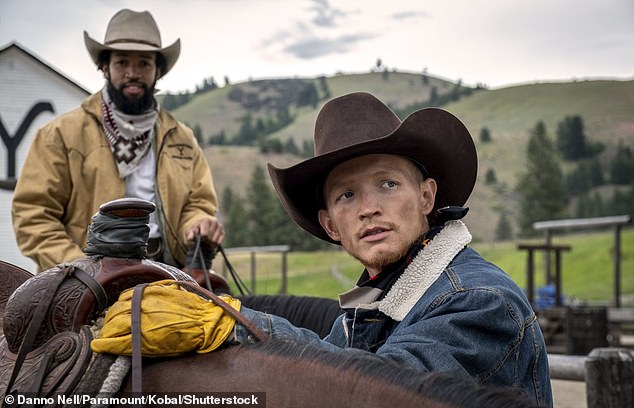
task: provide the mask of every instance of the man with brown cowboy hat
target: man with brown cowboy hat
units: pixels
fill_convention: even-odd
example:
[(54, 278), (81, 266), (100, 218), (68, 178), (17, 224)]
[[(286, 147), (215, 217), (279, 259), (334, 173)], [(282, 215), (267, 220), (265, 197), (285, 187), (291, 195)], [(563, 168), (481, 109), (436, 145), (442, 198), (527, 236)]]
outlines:
[(114, 15), (107, 26), (103, 43), (94, 40), (84, 31), (85, 45), (92, 60), (103, 73), (105, 84), (101, 90), (87, 98), (77, 109), (61, 115), (39, 129), (31, 146), (16, 187), (12, 209), (13, 223), (17, 241), (21, 251), (35, 261), (40, 270), (85, 256), (81, 249), (86, 246), (87, 228), (101, 204), (125, 197), (137, 197), (154, 203), (158, 209), (151, 216), (148, 249), (149, 257), (180, 267), (185, 264), (188, 247), (197, 234), (210, 246), (221, 244), (225, 231), (216, 219), (217, 201), (210, 169), (192, 131), (159, 106), (154, 96), (156, 82), (171, 70), (180, 55), (180, 39), (167, 46), (163, 46), (158, 26), (149, 11), (138, 12), (123, 8)]
[[(470, 133), (454, 115), (437, 108), (421, 109), (402, 121), (383, 103), (368, 93), (354, 93), (329, 100), (318, 114), (315, 127), (315, 157), (283, 170), (269, 164), (269, 172), (283, 207), (298, 225), (319, 238), (340, 245), (365, 267), (355, 287), (340, 296), (340, 304), (345, 312), (335, 320), (329, 334), (322, 340), (315, 332), (295, 326), (281, 317), (242, 307), (240, 313), (271, 337), (315, 344), (329, 350), (373, 353), (383, 361), (391, 360), (410, 365), (424, 372), (444, 372), (471, 378), (482, 384), (511, 387), (540, 406), (552, 406), (552, 400), (547, 355), (543, 337), (534, 312), (522, 290), (501, 269), (486, 261), (469, 246), (471, 235), (462, 220), (468, 209), (463, 208), (475, 184), (477, 172), (477, 155)], [(205, 329), (205, 333), (216, 331), (230, 337), (227, 344), (252, 342), (246, 328), (232, 319)], [(104, 327), (114, 328), (112, 337), (102, 335), (101, 343), (129, 341), (129, 328), (120, 329), (115, 319), (106, 316)], [(124, 317), (123, 325), (130, 326), (130, 318)], [(213, 334), (213, 340), (224, 340)]]
[[(328, 101), (317, 116), (314, 135), (315, 157), (283, 170), (269, 164), (269, 172), (283, 207), (298, 225), (319, 238), (340, 245), (366, 267), (355, 287), (340, 296), (340, 305), (346, 312), (336, 320), (329, 335), (322, 341), (308, 331), (294, 327), (281, 318), (243, 308), (241, 312), (272, 336), (318, 343), (325, 347), (356, 348), (408, 364), (426, 372), (440, 371), (473, 377), (478, 383), (510, 386), (520, 389), (539, 405), (552, 406), (547, 353), (538, 321), (523, 291), (501, 269), (486, 261), (469, 246), (471, 235), (461, 219), (468, 211), (463, 207), (472, 191), (477, 177), (477, 156), (473, 140), (464, 125), (452, 114), (437, 108), (420, 109), (402, 121), (383, 103), (368, 93), (353, 93)], [(236, 339), (244, 342), (247, 336), (239, 325), (236, 330)]]

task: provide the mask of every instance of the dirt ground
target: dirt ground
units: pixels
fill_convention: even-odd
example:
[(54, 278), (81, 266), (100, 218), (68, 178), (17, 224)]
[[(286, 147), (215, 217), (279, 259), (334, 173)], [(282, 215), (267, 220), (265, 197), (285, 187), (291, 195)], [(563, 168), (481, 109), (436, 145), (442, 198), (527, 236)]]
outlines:
[(553, 392), (554, 408), (587, 408), (586, 393), (586, 382), (561, 380), (551, 380)]

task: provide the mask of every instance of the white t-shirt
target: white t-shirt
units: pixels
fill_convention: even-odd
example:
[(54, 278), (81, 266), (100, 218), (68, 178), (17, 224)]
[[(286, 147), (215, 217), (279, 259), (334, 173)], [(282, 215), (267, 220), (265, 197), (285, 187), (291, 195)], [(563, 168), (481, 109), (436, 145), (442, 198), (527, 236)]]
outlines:
[[(126, 177), (125, 197), (134, 197), (146, 200), (156, 204), (155, 199), (155, 153), (153, 147), (151, 146), (141, 160), (136, 170)], [(155, 238), (161, 237), (156, 219), (156, 210), (150, 214), (150, 222), (149, 220), (150, 231), (149, 238)]]

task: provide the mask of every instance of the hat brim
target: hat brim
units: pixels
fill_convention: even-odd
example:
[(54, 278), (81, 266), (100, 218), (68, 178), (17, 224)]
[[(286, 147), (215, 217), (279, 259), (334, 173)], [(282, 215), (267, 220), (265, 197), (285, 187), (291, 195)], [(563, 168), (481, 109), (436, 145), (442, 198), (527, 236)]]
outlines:
[(92, 61), (97, 65), (99, 64), (99, 56), (101, 52), (106, 50), (111, 51), (147, 51), (161, 53), (164, 57), (166, 61), (166, 68), (165, 72), (161, 73), (161, 77), (163, 76), (172, 69), (179, 57), (181, 48), (180, 39), (178, 39), (168, 47), (159, 48), (148, 44), (132, 42), (118, 43), (111, 45), (105, 45), (91, 38), (85, 30), (84, 33), (84, 41), (87, 49)]
[(388, 135), (366, 142), (350, 146), (312, 158), (287, 168), (278, 168), (269, 163), (268, 170), (283, 207), (290, 217), (301, 227), (313, 235), (328, 242), (340, 244), (330, 238), (320, 224), (318, 218), (318, 212), (323, 206), (321, 187), (328, 174), (335, 166), (355, 157), (372, 154), (391, 154), (409, 158), (423, 165), (431, 178), (435, 179), (438, 187), (436, 195), (435, 209), (451, 206), (461, 206), (465, 204), (474, 187), (477, 176), (477, 155), (474, 142), (469, 132), (459, 119), (447, 111), (436, 108), (426, 108), (415, 112), (406, 118), (398, 128)]

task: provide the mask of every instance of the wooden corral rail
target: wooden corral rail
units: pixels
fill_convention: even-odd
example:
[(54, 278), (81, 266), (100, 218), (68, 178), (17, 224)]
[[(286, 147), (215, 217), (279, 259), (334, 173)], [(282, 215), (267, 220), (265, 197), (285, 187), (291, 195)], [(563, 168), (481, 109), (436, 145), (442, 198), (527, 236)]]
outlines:
[(551, 379), (557, 379), (577, 381), (584, 381), (586, 385), (587, 408), (620, 407), (634, 407), (634, 356), (630, 350), (619, 348), (598, 348), (593, 350), (586, 356), (573, 356), (550, 354), (548, 355)]
[[(251, 264), (250, 269), (251, 290), (252, 294), (256, 294), (256, 254), (262, 252), (280, 252), (282, 257), (281, 274), (281, 286), (279, 290), (279, 294), (286, 294), (287, 290), (287, 254), (290, 250), (290, 246), (286, 245), (272, 245), (270, 246), (235, 247), (225, 249), (225, 253), (234, 253), (245, 252), (250, 253)], [(226, 271), (223, 270), (223, 276), (226, 276)]]
[[(612, 227), (614, 231), (613, 273), (614, 279), (613, 307), (621, 307), (620, 299), (621, 291), (621, 230), (622, 226), (631, 222), (631, 217), (627, 215), (616, 216), (578, 219), (565, 219), (559, 220), (541, 221), (533, 223), (533, 228), (537, 230), (545, 230), (545, 235), (546, 245), (550, 245), (552, 241), (552, 231), (559, 229), (598, 228), (603, 227)], [(546, 253), (546, 260), (547, 276), (550, 276), (550, 269), (549, 253)]]
[(608, 335), (608, 342), (611, 347), (634, 347), (634, 308), (608, 308), (607, 311)]
[(518, 250), (524, 250), (528, 251), (526, 277), (527, 287), (526, 291), (529, 302), (534, 306), (534, 253), (536, 251), (541, 251), (545, 252), (547, 256), (553, 251), (555, 254), (555, 273), (554, 282), (556, 290), (555, 297), (555, 306), (561, 306), (561, 252), (566, 251), (570, 251), (571, 247), (567, 245), (537, 244), (519, 244), (517, 247)]

